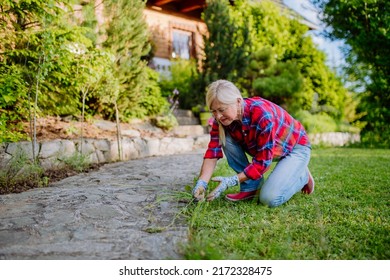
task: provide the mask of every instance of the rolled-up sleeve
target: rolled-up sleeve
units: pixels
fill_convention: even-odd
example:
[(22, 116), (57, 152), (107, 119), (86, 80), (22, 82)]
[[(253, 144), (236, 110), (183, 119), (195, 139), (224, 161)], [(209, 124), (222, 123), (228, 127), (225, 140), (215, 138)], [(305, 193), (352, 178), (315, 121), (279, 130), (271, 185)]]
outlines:
[(205, 153), (204, 158), (223, 158), (223, 156), (222, 147), (220, 143), (219, 134), (218, 124), (215, 120), (210, 131), (210, 140), (208, 146), (208, 147)]
[(274, 157), (275, 137), (275, 126), (271, 119), (267, 118), (262, 118), (258, 123), (256, 130), (256, 137), (257, 149), (256, 153), (253, 158), (251, 163), (244, 170), (244, 172), (248, 178), (255, 180), (260, 179), (266, 171), (270, 168), (272, 161)]

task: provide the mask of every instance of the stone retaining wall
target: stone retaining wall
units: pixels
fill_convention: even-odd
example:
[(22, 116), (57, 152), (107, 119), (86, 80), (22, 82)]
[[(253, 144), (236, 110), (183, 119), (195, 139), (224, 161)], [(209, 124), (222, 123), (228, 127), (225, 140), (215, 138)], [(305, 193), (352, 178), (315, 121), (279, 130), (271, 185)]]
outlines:
[[(87, 156), (91, 163), (105, 163), (119, 161), (118, 145), (116, 140), (93, 139), (85, 139), (81, 142), (80, 140), (60, 140), (48, 141), (37, 143), (36, 153), (40, 162), (44, 168), (53, 168), (60, 165), (64, 159), (71, 157), (78, 151), (82, 150), (83, 155)], [(123, 160), (128, 160), (152, 156), (159, 156), (190, 152), (191, 151), (198, 148), (206, 148), (209, 140), (209, 135), (205, 134), (200, 136), (181, 138), (167, 137), (159, 139), (157, 138), (145, 138), (135, 137), (122, 139)], [(361, 141), (359, 134), (341, 133), (323, 133), (309, 135), (312, 145), (343, 146)], [(32, 158), (32, 142), (19, 142), (17, 143), (4, 143), (0, 145), (0, 166), (4, 166), (15, 153), (17, 149), (22, 149), (26, 155)]]
[(310, 142), (314, 145), (318, 145), (333, 146), (335, 147), (340, 146), (344, 146), (355, 143), (359, 143), (360, 141), (360, 134), (356, 134), (343, 132), (327, 132), (329, 133), (324, 133), (310, 134), (309, 136)]
[[(72, 156), (77, 152), (82, 150), (82, 154), (88, 157), (90, 163), (105, 163), (119, 161), (118, 144), (116, 140), (93, 139), (85, 139), (81, 142), (80, 140), (62, 140), (46, 141), (37, 143), (35, 150), (42, 167), (46, 169), (55, 167), (61, 165), (63, 160)], [(197, 148), (207, 147), (209, 139), (209, 135), (202, 135), (202, 136), (182, 138), (165, 137), (160, 139), (156, 138), (123, 138), (122, 141), (123, 160), (128, 160), (152, 156), (158, 156), (175, 154), (189, 152)], [(0, 166), (4, 165), (15, 153), (17, 149), (21, 149), (30, 159), (33, 155), (31, 142), (24, 141), (16, 143), (3, 143), (0, 147)]]

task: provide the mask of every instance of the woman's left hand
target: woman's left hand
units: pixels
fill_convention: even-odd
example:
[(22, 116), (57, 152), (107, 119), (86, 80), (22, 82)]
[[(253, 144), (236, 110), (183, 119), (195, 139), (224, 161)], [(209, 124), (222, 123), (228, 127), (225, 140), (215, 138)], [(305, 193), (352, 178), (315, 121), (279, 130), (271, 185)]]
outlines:
[(222, 176), (212, 178), (211, 180), (214, 181), (220, 182), (218, 186), (207, 196), (207, 200), (209, 201), (213, 200), (221, 195), (227, 188), (238, 185), (239, 184), (239, 180), (237, 175), (233, 175), (235, 176), (227, 177), (220, 177)]

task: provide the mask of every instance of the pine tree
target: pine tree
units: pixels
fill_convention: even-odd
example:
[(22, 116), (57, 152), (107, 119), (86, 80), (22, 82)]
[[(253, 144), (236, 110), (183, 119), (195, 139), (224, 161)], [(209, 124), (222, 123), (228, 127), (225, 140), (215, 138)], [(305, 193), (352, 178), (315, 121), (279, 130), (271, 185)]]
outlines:
[(106, 29), (107, 40), (103, 43), (104, 47), (109, 49), (111, 53), (115, 54), (114, 69), (121, 86), (118, 98), (118, 108), (121, 114), (126, 118), (133, 116), (135, 113), (133, 109), (139, 104), (146, 85), (143, 81), (147, 80), (146, 61), (142, 61), (142, 57), (147, 55), (150, 50), (149, 36), (147, 25), (143, 17), (143, 10), (145, 6), (145, 1), (133, 0), (110, 0), (105, 2), (105, 14), (108, 25)]
[(208, 35), (204, 37), (205, 45), (204, 50), (206, 57), (203, 63), (203, 81), (206, 86), (211, 82), (217, 79), (228, 79), (234, 82), (241, 76), (247, 65), (248, 61), (248, 52), (250, 45), (250, 39), (248, 25), (244, 22), (237, 19), (229, 6), (229, 1), (223, 0), (207, 0), (207, 7), (204, 12), (203, 17), (208, 29)]

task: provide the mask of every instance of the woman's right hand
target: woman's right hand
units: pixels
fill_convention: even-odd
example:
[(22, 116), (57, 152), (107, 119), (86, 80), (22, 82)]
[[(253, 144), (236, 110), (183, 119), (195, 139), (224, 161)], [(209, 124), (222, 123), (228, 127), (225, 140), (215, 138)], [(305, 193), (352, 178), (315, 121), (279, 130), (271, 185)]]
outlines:
[(206, 194), (207, 186), (207, 182), (206, 182), (201, 179), (199, 179), (196, 184), (192, 190), (192, 194), (194, 198), (196, 201), (200, 201), (204, 200)]

